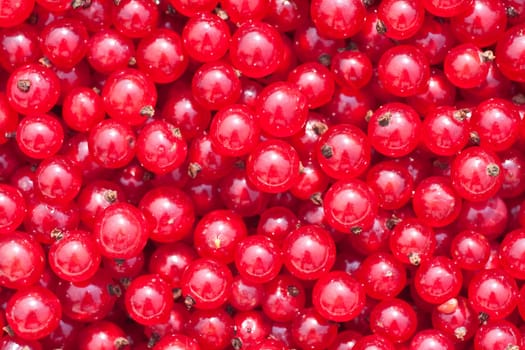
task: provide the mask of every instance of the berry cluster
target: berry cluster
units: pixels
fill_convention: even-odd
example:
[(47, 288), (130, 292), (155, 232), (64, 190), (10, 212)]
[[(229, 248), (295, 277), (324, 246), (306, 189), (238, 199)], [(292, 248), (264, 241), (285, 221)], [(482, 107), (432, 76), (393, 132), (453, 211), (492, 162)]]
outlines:
[(1, 0), (0, 5), (0, 329), (0, 350), (351, 350), (525, 350), (525, 0)]

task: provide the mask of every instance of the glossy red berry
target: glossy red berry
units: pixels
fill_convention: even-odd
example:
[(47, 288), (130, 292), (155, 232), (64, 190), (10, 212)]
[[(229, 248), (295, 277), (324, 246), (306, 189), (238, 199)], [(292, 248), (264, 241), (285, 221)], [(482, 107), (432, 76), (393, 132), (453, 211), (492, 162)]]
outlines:
[(281, 57), (284, 44), (278, 32), (271, 26), (265, 23), (256, 21), (252, 22), (244, 22), (233, 34), (229, 50), (231, 60), (234, 67), (239, 70), (248, 77), (255, 78), (260, 78), (275, 72), (281, 62)]
[(241, 240), (238, 244), (235, 251), (235, 265), (240, 274), (246, 281), (254, 283), (265, 283), (275, 278), (280, 272), (283, 262), (283, 258), (281, 250), (277, 244), (271, 239), (262, 235), (252, 235)]
[(429, 61), (425, 54), (418, 48), (412, 45), (400, 45), (389, 49), (383, 53), (377, 67), (377, 72), (379, 81), (386, 90), (393, 95), (403, 97), (411, 96), (423, 92), (427, 85), (430, 74)]
[(335, 245), (333, 239), (328, 231), (318, 226), (312, 225), (304, 225), (290, 233), (285, 239), (282, 244), (283, 256), (284, 263), (289, 272), (296, 277), (305, 280), (315, 280), (322, 276), (331, 269), (335, 261)]
[(77, 340), (79, 350), (109, 349), (114, 348), (118, 349), (127, 347), (130, 344), (126, 337), (126, 333), (118, 326), (114, 323), (109, 321), (98, 321), (100, 322), (95, 322), (84, 328), (79, 332)]
[(493, 98), (481, 102), (473, 111), (470, 122), (479, 137), (479, 145), (484, 148), (490, 149), (497, 152), (509, 149), (518, 139), (519, 133), (520, 116), (517, 108), (511, 102), (501, 98)]
[(90, 131), (88, 142), (90, 154), (96, 162), (105, 168), (120, 168), (130, 163), (135, 155), (136, 137), (131, 127), (121, 122), (114, 120), (108, 119), (102, 121), (93, 127)]
[(82, 175), (77, 167), (68, 159), (62, 156), (54, 156), (42, 161), (36, 170), (35, 174), (36, 178), (36, 186), (38, 192), (47, 203), (56, 204), (72, 201), (78, 194), (82, 185)]
[(471, 307), (478, 313), (484, 313), (492, 319), (497, 320), (505, 318), (515, 309), (517, 301), (518, 291), (515, 280), (507, 273), (500, 269), (483, 270), (475, 275), (468, 285), (468, 297)]
[(2, 10), (0, 14), (0, 27), (5, 28), (13, 27), (20, 24), (26, 20), (30, 15), (33, 9), (35, 3), (34, 0), (26, 1), (10, 0), (12, 1), (7, 2), (2, 6)]
[(525, 242), (525, 231), (519, 229), (507, 233), (504, 238), (499, 247), (499, 263), (504, 270), (513, 277), (520, 280), (525, 279), (525, 261), (523, 260), (524, 256)]
[(133, 69), (124, 69), (112, 73), (107, 79), (101, 93), (103, 100), (106, 113), (115, 120), (128, 125), (138, 125), (143, 124), (146, 120), (154, 115), (154, 110), (157, 100), (157, 93), (152, 80), (141, 71)]
[(200, 105), (209, 110), (218, 110), (229, 106), (238, 100), (241, 94), (241, 84), (237, 74), (230, 63), (220, 61), (207, 63), (199, 67), (192, 77), (191, 88), (193, 96)]
[(159, 10), (156, 4), (150, 2), (145, 0), (123, 0), (118, 3), (112, 12), (112, 24), (119, 32), (128, 37), (133, 38), (141, 38), (152, 32), (157, 25), (159, 20)]
[(471, 111), (462, 109), (458, 110), (452, 107), (446, 106), (439, 106), (427, 113), (423, 122), (421, 141), (434, 154), (442, 156), (451, 156), (456, 154), (466, 146), (469, 140), (470, 124), (468, 117), (471, 115)]
[(221, 306), (228, 300), (231, 290), (232, 279), (232, 274), (228, 267), (224, 264), (211, 259), (202, 258), (192, 261), (183, 273), (181, 282), (184, 299), (185, 304), (189, 307), (193, 307), (200, 309), (208, 310), (217, 308)]
[(402, 103), (394, 102), (382, 106), (374, 112), (368, 123), (368, 135), (370, 142), (375, 150), (382, 154), (392, 157), (399, 157), (407, 155), (415, 149), (420, 141), (420, 136), (421, 122), (419, 116), (415, 110), (408, 105)]
[(257, 98), (256, 110), (259, 120), (259, 125), (263, 131), (272, 136), (279, 137), (288, 137), (298, 133), (303, 127), (306, 121), (308, 114), (308, 100), (298, 87), (291, 83), (285, 82), (276, 82), (265, 87), (260, 93)]
[(470, 6), (456, 16), (451, 18), (451, 27), (456, 37), (462, 42), (471, 42), (479, 47), (487, 47), (497, 42), (502, 36), (506, 28), (507, 22), (507, 14), (505, 8), (504, 2), (500, 1), (477, 0), (473, 0)]
[(45, 257), (42, 248), (34, 238), (26, 233), (18, 232), (11, 232), (6, 234), (0, 235), (0, 251), (4, 257), (0, 264), (0, 286), (14, 289), (18, 288), (24, 288), (36, 283), (43, 272)]
[(101, 257), (98, 247), (93, 237), (89, 232), (83, 231), (70, 231), (53, 243), (48, 252), (48, 259), (49, 265), (55, 274), (62, 279), (68, 281), (77, 283), (88, 280), (93, 277), (99, 268)]
[(422, 2), (414, 0), (389, 0), (381, 2), (378, 11), (378, 17), (381, 21), (381, 29), (387, 37), (397, 40), (402, 40), (411, 37), (420, 29), (423, 24), (425, 11)]
[(100, 248), (101, 254), (106, 257), (126, 259), (138, 255), (147, 243), (148, 233), (148, 227), (146, 219), (140, 210), (130, 204), (124, 203), (115, 203), (105, 209), (103, 213), (96, 218), (93, 232)]
[(109, 74), (121, 69), (127, 68), (135, 53), (135, 49), (132, 40), (126, 37), (118, 32), (111, 29), (106, 29), (93, 34), (88, 41), (88, 50), (86, 57), (89, 64), (92, 68), (98, 72), (105, 74)]
[(55, 66), (60, 69), (70, 70), (83, 59), (87, 51), (87, 46), (88, 34), (82, 22), (76, 19), (69, 18), (67, 19), (59, 19), (46, 26), (40, 34), (40, 44), (42, 52), (47, 59)]
[(460, 268), (467, 270), (478, 270), (484, 267), (490, 256), (491, 247), (489, 242), (485, 235), (474, 231), (461, 231), (453, 239), (451, 243), (450, 250), (451, 257)]
[(317, 348), (328, 347), (334, 342), (337, 335), (337, 329), (336, 324), (329, 321), (323, 317), (313, 308), (307, 308), (300, 312), (293, 321), (291, 326), (292, 338), (297, 345), (301, 348)]
[(259, 139), (260, 129), (254, 113), (249, 108), (244, 105), (232, 105), (217, 112), (211, 122), (209, 136), (214, 148), (220, 153), (226, 156), (232, 156), (236, 157), (248, 154), (256, 145)]
[(445, 17), (452, 17), (460, 14), (466, 11), (472, 4), (472, 0), (424, 0), (423, 3), (425, 10), (436, 16)]
[(414, 188), (413, 180), (408, 170), (398, 163), (391, 161), (383, 161), (377, 163), (368, 170), (366, 176), (366, 183), (375, 194), (380, 208), (389, 210), (398, 209), (406, 205), (412, 196)]
[(458, 295), (462, 286), (462, 275), (460, 269), (455, 265), (453, 260), (447, 258), (442, 256), (437, 256), (428, 261), (422, 263), (420, 267), (418, 268), (414, 277), (414, 285), (419, 296), (425, 301), (432, 304), (441, 304)]
[(461, 198), (455, 191), (449, 179), (442, 177), (429, 177), (419, 183), (414, 192), (412, 202), (413, 209), (417, 217), (423, 222), (432, 227), (442, 227), (450, 224), (457, 219), (460, 213), (462, 203)]
[(20, 67), (13, 71), (9, 77), (6, 87), (6, 93), (9, 103), (18, 113), (25, 114), (38, 114), (48, 112), (58, 101), (60, 94), (60, 82), (55, 72), (48, 68), (37, 64), (30, 64)]
[(86, 87), (76, 87), (66, 94), (63, 102), (62, 111), (62, 117), (67, 126), (77, 131), (83, 132), (87, 132), (98, 123), (104, 119), (105, 114), (102, 100), (98, 94), (93, 90)]
[(47, 289), (39, 286), (32, 286), (32, 287), (21, 290), (16, 293), (11, 297), (6, 306), (6, 319), (10, 327), (14, 333), (22, 338), (29, 340), (40, 339), (50, 334), (58, 325), (61, 318), (61, 305), (57, 296)]
[(22, 193), (15, 187), (5, 184), (0, 184), (0, 209), (2, 213), (2, 217), (0, 219), (0, 234), (7, 234), (12, 232), (20, 226), (26, 215), (27, 210), (26, 201), (24, 198)]
[(182, 275), (188, 265), (199, 256), (197, 254), (193, 248), (185, 243), (179, 241), (174, 243), (159, 245), (152, 253), (149, 259), (148, 270), (149, 273), (160, 275), (165, 280), (170, 282), (172, 288), (180, 288)]
[(306, 296), (304, 287), (300, 280), (288, 274), (280, 274), (274, 279), (264, 285), (264, 296), (261, 304), (263, 312), (272, 320), (276, 322), (291, 322), (302, 309), (303, 311), (306, 301)]
[(362, 130), (355, 126), (348, 124), (341, 124), (329, 128), (319, 139), (316, 149), (316, 155), (322, 170), (329, 176), (339, 180), (343, 180), (358, 177), (368, 168), (371, 158), (371, 148), (367, 137)]
[(489, 70), (489, 62), (492, 58), (492, 52), (482, 52), (476, 45), (469, 43), (458, 45), (451, 49), (445, 57), (443, 65), (445, 75), (450, 82), (457, 87), (462, 88), (474, 88), (480, 85), (485, 80)]
[(366, 12), (365, 7), (362, 2), (358, 0), (354, 0), (346, 2), (335, 2), (327, 0), (316, 0), (311, 2), (310, 6), (312, 19), (321, 34), (330, 38), (349, 38), (358, 32), (362, 26)]
[(230, 30), (226, 22), (214, 14), (204, 12), (200, 12), (190, 18), (184, 27), (182, 34), (183, 43), (186, 51), (190, 57), (200, 62), (209, 62), (217, 60), (223, 57), (228, 50), (230, 43)]
[(374, 219), (377, 213), (378, 204), (376, 196), (372, 191), (369, 186), (359, 180), (349, 180), (345, 181), (339, 181), (333, 184), (327, 191), (323, 199), (323, 206), (327, 223), (333, 228), (341, 232), (357, 234), (372, 227)]
[(273, 193), (283, 192), (291, 188), (298, 179), (299, 171), (299, 157), (295, 149), (287, 143), (281, 140), (274, 139), (270, 139), (257, 145), (249, 157), (246, 165), (247, 175), (252, 184), (259, 190), (264, 192)]
[(365, 291), (361, 284), (353, 277), (342, 271), (332, 271), (319, 278), (314, 286), (312, 294), (312, 301), (317, 312), (324, 317), (329, 320), (337, 322), (343, 322), (348, 321), (356, 317), (362, 310), (365, 304)]
[(521, 82), (525, 82), (525, 75), (523, 72), (522, 68), (525, 63), (525, 56), (522, 50), (518, 49), (525, 40), (525, 26), (523, 24), (512, 28), (507, 31), (498, 42), (496, 48), (496, 62), (497, 66), (508, 79)]
[(454, 160), (452, 165), (451, 172), (452, 185), (459, 195), (463, 198), (472, 201), (483, 201), (488, 199), (495, 195), (499, 190), (502, 184), (503, 180), (500, 161), (495, 153), (485, 148), (477, 147), (471, 147), (461, 152)]
[(157, 275), (141, 275), (133, 280), (127, 288), (124, 298), (126, 309), (131, 318), (140, 324), (145, 325), (152, 325), (168, 321), (170, 313), (173, 303), (173, 299), (171, 289), (168, 283), (163, 280)]
[(370, 315), (370, 326), (372, 331), (377, 334), (385, 337), (393, 342), (398, 343), (406, 341), (412, 337), (417, 328), (418, 322), (416, 313), (411, 305), (400, 299), (384, 300), (374, 307)]
[(137, 137), (136, 144), (136, 157), (144, 168), (155, 174), (161, 175), (173, 171), (184, 163), (187, 153), (187, 145), (179, 130), (172, 125), (164, 121), (156, 120), (144, 126)]
[(390, 254), (379, 252), (370, 255), (365, 258), (359, 267), (355, 274), (356, 278), (363, 284), (366, 295), (372, 298), (381, 300), (388, 299), (395, 297), (405, 288), (407, 280), (405, 267)]
[(481, 326), (476, 333), (474, 341), (474, 350), (487, 350), (491, 349), (496, 350), (502, 350), (520, 346), (522, 335), (516, 326), (510, 322), (503, 320), (496, 321), (490, 321), (486, 324)]
[(136, 60), (138, 68), (149, 76), (154, 82), (163, 84), (172, 82), (176, 80), (183, 74), (187, 67), (188, 63), (188, 59), (183, 47), (182, 39), (176, 32), (165, 29), (157, 29), (142, 39), (137, 47), (136, 56)]
[(416, 219), (404, 219), (394, 227), (389, 241), (390, 249), (395, 257), (401, 262), (407, 264), (418, 265), (423, 261), (428, 260), (434, 252), (436, 245), (436, 239), (432, 229), (421, 221)]

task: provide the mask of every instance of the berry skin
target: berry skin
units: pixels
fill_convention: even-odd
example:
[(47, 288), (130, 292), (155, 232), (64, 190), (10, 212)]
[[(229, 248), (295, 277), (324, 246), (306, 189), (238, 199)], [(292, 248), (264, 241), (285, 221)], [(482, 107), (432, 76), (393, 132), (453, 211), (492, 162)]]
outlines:
[(59, 80), (55, 72), (50, 69), (40, 65), (34, 64), (29, 64), (20, 67), (13, 71), (9, 77), (6, 88), (6, 95), (11, 106), (20, 114), (37, 114), (49, 112), (59, 99), (61, 89)]
[(43, 249), (31, 235), (24, 233), (15, 231), (0, 235), (0, 254), (4, 257), (0, 262), (0, 286), (13, 289), (20, 288), (24, 289), (36, 283), (43, 273), (45, 266), (45, 258)]
[(461, 208), (461, 199), (452, 186), (449, 179), (442, 177), (429, 177), (419, 183), (414, 192), (412, 202), (414, 211), (417, 217), (431, 227), (442, 227), (452, 223), (459, 216)]
[(517, 49), (522, 46), (525, 41), (525, 23), (508, 30), (498, 42), (496, 48), (496, 64), (499, 69), (508, 79), (521, 82), (525, 82), (525, 74), (523, 68), (525, 64), (525, 55), (523, 50)]
[[(386, 90), (388, 92), (396, 96), (405, 97), (414, 95), (423, 92), (427, 85), (430, 74), (429, 61), (426, 55), (420, 49), (415, 46), (409, 45), (400, 45), (389, 49), (383, 53), (379, 61), (377, 70), (379, 81)], [(402, 0), (393, 0), (397, 2)]]
[(144, 126), (137, 137), (136, 144), (136, 157), (144, 168), (156, 174), (161, 175), (171, 172), (183, 164), (187, 154), (187, 144), (181, 135), (180, 130), (176, 128), (172, 125), (166, 122), (160, 121), (153, 121)]
[(64, 280), (77, 283), (85, 281), (93, 277), (99, 268), (101, 257), (98, 248), (92, 236), (88, 232), (82, 231), (70, 231), (63, 238), (59, 238), (56, 242), (51, 245), (48, 254), (48, 259), (49, 265), (55, 274)]
[(125, 305), (130, 317), (140, 324), (145, 325), (151, 325), (166, 322), (168, 321), (173, 302), (172, 292), (168, 283), (163, 280), (157, 275), (142, 275), (133, 280), (126, 290), (124, 298)]
[(319, 140), (316, 149), (316, 154), (319, 164), (324, 172), (329, 176), (339, 180), (343, 180), (358, 177), (368, 168), (371, 158), (371, 147), (366, 136), (359, 128), (349, 124), (340, 124), (330, 128), (324, 132)]
[(201, 62), (210, 62), (215, 61), (223, 57), (228, 50), (230, 42), (230, 30), (226, 22), (217, 16), (213, 14), (205, 12), (201, 12), (191, 17), (183, 28), (182, 37), (185, 49), (189, 56), (194, 59)]
[(280, 272), (282, 264), (282, 254), (280, 249), (276, 243), (268, 237), (260, 235), (252, 235), (239, 242), (236, 248), (235, 255), (235, 264), (240, 275), (247, 281), (253, 283), (265, 283), (275, 278)]
[(397, 343), (403, 342), (411, 338), (417, 328), (417, 316), (411, 305), (404, 301), (399, 299), (392, 299), (383, 301), (374, 307), (370, 315), (370, 326), (373, 332)]
[(381, 21), (382, 30), (386, 36), (392, 39), (399, 40), (409, 38), (416, 34), (423, 24), (424, 18), (424, 9), (421, 1), (411, 0), (387, 0), (381, 2), (378, 11), (378, 16)]
[(396, 102), (385, 104), (374, 112), (368, 123), (368, 137), (372, 147), (380, 153), (390, 157), (401, 157), (407, 155), (415, 149), (419, 143), (420, 139), (421, 122), (419, 116), (415, 110), (408, 105), (401, 103)]
[(186, 55), (183, 50), (183, 45), (181, 37), (175, 32), (165, 29), (157, 29), (141, 40), (137, 48), (136, 57), (137, 65), (140, 70), (149, 75), (154, 82), (163, 84), (172, 82), (178, 79), (186, 69), (188, 64), (188, 60)]
[(319, 278), (314, 286), (312, 294), (312, 298), (315, 309), (321, 315), (330, 321), (341, 322), (349, 321), (357, 316), (363, 310), (365, 303), (365, 290), (357, 280), (343, 271), (332, 271)]
[(283, 47), (283, 42), (278, 32), (271, 26), (265, 23), (256, 21), (252, 22), (243, 22), (233, 34), (229, 50), (230, 59), (234, 67), (240, 71), (244, 75), (251, 78), (260, 78), (275, 72), (281, 62)]
[(259, 124), (262, 130), (270, 135), (277, 137), (286, 137), (291, 136), (299, 132), (303, 127), (306, 121), (308, 114), (308, 100), (298, 87), (291, 83), (279, 82), (266, 86), (260, 93), (257, 98), (256, 110), (259, 118)]
[(407, 281), (405, 267), (390, 254), (379, 252), (367, 256), (362, 262), (355, 274), (356, 278), (363, 284), (367, 296), (372, 298), (381, 300), (394, 298), (400, 293), (405, 286)]
[(289, 233), (282, 244), (284, 263), (290, 273), (296, 277), (305, 280), (314, 280), (319, 278), (331, 269), (335, 261), (335, 246), (333, 239), (328, 231), (320, 227), (312, 225), (305, 225)]
[(316, 0), (311, 2), (311, 13), (312, 19), (321, 34), (329, 38), (343, 39), (348, 38), (356, 34), (361, 28), (366, 14), (366, 10), (362, 2), (358, 0), (354, 0), (345, 2), (336, 2), (324, 0)]
[(308, 308), (302, 310), (296, 317), (292, 323), (291, 327), (292, 337), (295, 343), (297, 343), (300, 348), (307, 349), (317, 349), (330, 346), (335, 341), (337, 334), (337, 325), (327, 320), (317, 313), (314, 308)]
[(371, 191), (370, 187), (360, 180), (348, 180), (346, 181), (339, 181), (332, 185), (327, 191), (323, 199), (323, 206), (325, 214), (325, 218), (330, 226), (338, 231), (357, 234), (372, 227), (374, 218), (377, 214), (378, 207), (376, 195)]
[(126, 259), (138, 255), (147, 243), (148, 233), (148, 227), (146, 219), (140, 210), (130, 204), (124, 203), (117, 203), (106, 208), (102, 214), (97, 217), (93, 231), (102, 255), (109, 258)]
[(504, 270), (513, 277), (520, 280), (525, 279), (525, 262), (524, 258), (525, 240), (525, 231), (519, 229), (507, 233), (500, 245), (499, 250), (499, 263)]
[(505, 318), (515, 309), (518, 298), (518, 291), (515, 280), (503, 270), (496, 269), (484, 270), (474, 275), (468, 286), (468, 299), (471, 306), (477, 313), (482, 312), (489, 316), (490, 319), (499, 320)]
[(172, 242), (177, 241), (187, 236), (190, 232), (193, 226), (195, 219), (194, 205), (188, 195), (177, 188), (167, 187), (158, 187), (147, 192), (142, 198), (139, 204), (139, 207), (150, 225), (149, 238), (155, 241), (162, 242)]
[(12, 232), (21, 225), (26, 215), (27, 209), (25, 200), (22, 193), (15, 187), (5, 184), (0, 184), (0, 209), (2, 213), (2, 217), (0, 219), (0, 233), (5, 234)]
[(246, 166), (247, 174), (248, 178), (255, 187), (257, 189), (263, 192), (272, 193), (284, 192), (292, 187), (298, 179), (299, 173), (299, 157), (296, 150), (287, 143), (281, 140), (274, 139), (270, 139), (257, 145), (249, 157)]
[(14, 294), (7, 303), (5, 313), (7, 321), (13, 332), (17, 335), (28, 340), (33, 340), (42, 338), (50, 334), (58, 326), (61, 316), (61, 305), (57, 296), (47, 289), (39, 286), (32, 286), (32, 287), (21, 290)]
[(146, 119), (153, 116), (155, 107), (157, 100), (157, 94), (155, 86), (150, 78), (139, 70), (131, 69), (124, 69), (112, 73), (107, 79), (102, 91), (101, 95), (103, 99), (105, 111), (112, 118), (127, 125), (140, 125), (144, 123)]
[(191, 262), (183, 273), (181, 282), (184, 301), (187, 307), (193, 307), (203, 310), (209, 310), (217, 308), (221, 306), (228, 300), (231, 289), (231, 285), (233, 280), (232, 274), (228, 267), (224, 264), (211, 259), (201, 258)]
[(415, 273), (414, 280), (415, 287), (418, 294), (423, 300), (432, 304), (441, 304), (452, 298), (457, 296), (462, 286), (462, 275), (460, 269), (454, 264), (453, 260), (441, 256), (437, 256), (426, 262), (422, 263)]
[(452, 185), (459, 195), (464, 199), (477, 202), (487, 200), (495, 195), (499, 190), (502, 184), (503, 180), (500, 161), (495, 153), (485, 148), (477, 147), (470, 147), (461, 152), (454, 160), (452, 165), (451, 172)]

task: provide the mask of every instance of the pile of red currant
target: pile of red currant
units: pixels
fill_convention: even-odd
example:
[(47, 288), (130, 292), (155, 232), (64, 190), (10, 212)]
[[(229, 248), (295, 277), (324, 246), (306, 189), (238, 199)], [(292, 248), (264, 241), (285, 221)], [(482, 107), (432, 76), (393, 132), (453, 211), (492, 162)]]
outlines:
[(0, 350), (509, 350), (525, 349), (525, 0), (1, 0), (0, 5), (0, 329)]

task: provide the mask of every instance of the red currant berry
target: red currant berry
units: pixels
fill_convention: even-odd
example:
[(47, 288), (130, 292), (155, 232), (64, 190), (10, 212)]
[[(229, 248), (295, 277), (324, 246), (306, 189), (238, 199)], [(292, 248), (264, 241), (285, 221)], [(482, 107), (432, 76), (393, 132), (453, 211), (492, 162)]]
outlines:
[(68, 159), (62, 156), (55, 156), (46, 159), (40, 163), (35, 173), (36, 179), (36, 185), (38, 192), (46, 202), (53, 204), (58, 204), (72, 201), (78, 194), (82, 185), (82, 175), (79, 169)]
[(136, 138), (134, 133), (130, 126), (115, 120), (104, 120), (93, 127), (90, 131), (88, 142), (90, 154), (96, 162), (105, 168), (120, 168), (130, 163), (135, 155)]
[(312, 20), (322, 35), (331, 38), (345, 39), (355, 35), (361, 29), (366, 13), (365, 5), (359, 0), (353, 0), (345, 2), (336, 2), (328, 0), (315, 0), (311, 2), (310, 8)]
[(231, 286), (233, 279), (232, 274), (228, 267), (224, 264), (211, 259), (202, 258), (192, 261), (188, 266), (184, 272), (181, 279), (182, 293), (185, 304), (189, 307), (208, 310), (217, 308), (221, 306), (228, 300), (231, 290)]
[(59, 80), (56, 73), (50, 69), (37, 64), (30, 64), (20, 67), (13, 71), (9, 77), (6, 87), (6, 93), (8, 100), (11, 105), (18, 113), (25, 114), (39, 114), (48, 112), (57, 102), (59, 98), (61, 89)]
[(143, 124), (146, 120), (154, 115), (154, 110), (157, 100), (157, 91), (151, 79), (140, 71), (133, 69), (126, 69), (114, 72), (107, 78), (102, 91), (102, 96), (106, 113), (115, 120), (128, 125), (138, 125)]
[(275, 278), (279, 273), (282, 267), (283, 259), (281, 250), (277, 244), (271, 239), (265, 236), (259, 235), (252, 235), (241, 240), (238, 244), (235, 251), (235, 265), (239, 273), (246, 281), (254, 283), (265, 283)]
[(8, 324), (14, 333), (24, 339), (31, 340), (39, 339), (48, 335), (58, 327), (62, 312), (60, 302), (56, 295), (47, 289), (39, 286), (34, 286), (19, 291), (12, 296), (6, 305), (5, 314)]
[(468, 299), (471, 306), (477, 313), (484, 313), (492, 319), (497, 320), (505, 318), (512, 313), (515, 309), (518, 297), (518, 291), (515, 280), (503, 270), (497, 269), (479, 271), (471, 280), (468, 287)]
[(525, 65), (525, 55), (523, 51), (519, 49), (525, 41), (525, 25), (519, 25), (508, 30), (498, 42), (496, 48), (496, 63), (498, 68), (508, 79), (521, 82), (525, 82), (525, 74), (522, 67)]
[(213, 14), (205, 12), (200, 12), (190, 18), (184, 27), (182, 34), (184, 46), (189, 56), (195, 60), (201, 62), (210, 62), (215, 61), (223, 57), (228, 50), (230, 43), (230, 30), (227, 24), (224, 20)]
[(318, 226), (312, 225), (305, 225), (289, 233), (282, 244), (284, 263), (289, 272), (296, 277), (305, 280), (314, 280), (319, 278), (324, 275), (327, 271), (330, 271), (335, 261), (335, 245), (333, 239), (328, 231)]
[(257, 189), (264, 192), (273, 193), (283, 192), (289, 189), (295, 184), (298, 179), (299, 173), (299, 157), (294, 148), (284, 141), (273, 139), (258, 144), (249, 157), (246, 166), (247, 174), (248, 178), (255, 187)]
[(275, 72), (280, 65), (283, 48), (283, 42), (278, 32), (271, 25), (261, 22), (244, 22), (235, 32), (232, 37), (229, 51), (232, 64), (237, 69), (245, 76), (253, 78), (260, 78)]
[(125, 203), (115, 203), (105, 209), (103, 213), (96, 218), (93, 232), (100, 248), (101, 253), (104, 257), (126, 259), (138, 255), (147, 243), (148, 233), (147, 221), (141, 211), (132, 205)]
[(320, 166), (327, 175), (338, 180), (343, 180), (358, 177), (368, 168), (371, 158), (371, 148), (367, 138), (363, 131), (357, 127), (349, 124), (340, 124), (328, 129), (319, 139), (316, 149), (316, 155)]
[(374, 333), (385, 337), (393, 342), (400, 343), (409, 340), (413, 335), (417, 328), (418, 322), (416, 313), (411, 305), (400, 299), (384, 300), (375, 306), (370, 314), (370, 325), (371, 329)]
[(427, 85), (430, 75), (429, 61), (425, 54), (418, 48), (412, 45), (400, 45), (389, 49), (383, 53), (377, 67), (379, 81), (386, 90), (393, 95), (403, 97), (411, 96), (423, 92)]
[(241, 92), (241, 84), (237, 74), (229, 63), (219, 61), (215, 62), (206, 63), (197, 69), (192, 78), (191, 88), (193, 96), (200, 105), (209, 110), (218, 110), (227, 107), (235, 102), (239, 99)]
[(323, 205), (326, 219), (328, 224), (333, 228), (342, 232), (358, 234), (372, 227), (378, 209), (377, 198), (368, 185), (359, 180), (349, 180), (345, 181), (339, 181), (332, 185), (327, 191), (323, 199)]
[(407, 280), (405, 268), (402, 264), (395, 259), (391, 254), (378, 252), (367, 256), (356, 271), (355, 275), (363, 285), (367, 296), (372, 298), (381, 300), (394, 298), (405, 288)]
[(132, 38), (142, 38), (152, 32), (159, 22), (159, 10), (156, 4), (146, 0), (121, 0), (115, 7), (112, 12), (112, 24), (118, 31), (127, 37)]
[(173, 297), (169, 284), (163, 280), (157, 275), (150, 275), (142, 275), (134, 279), (127, 288), (124, 298), (125, 307), (130, 317), (138, 323), (142, 325), (152, 325), (167, 322), (173, 305)]
[(466, 200), (475, 201), (484, 201), (494, 196), (499, 190), (502, 184), (503, 180), (501, 169), (501, 164), (496, 154), (489, 150), (479, 147), (471, 147), (461, 152), (453, 161), (451, 172), (452, 185), (459, 195)]
[(98, 72), (105, 74), (109, 74), (115, 71), (127, 68), (129, 63), (131, 62), (135, 52), (135, 48), (131, 39), (127, 38), (118, 32), (110, 29), (106, 29), (93, 34), (88, 41), (88, 45), (87, 60), (90, 66)]
[(368, 136), (373, 148), (380, 153), (390, 157), (399, 157), (404, 156), (412, 152), (418, 146), (420, 139), (421, 122), (418, 114), (413, 108), (405, 104), (396, 102), (386, 104), (377, 109), (373, 114), (368, 123)]
[(140, 70), (148, 75), (154, 82), (163, 84), (172, 82), (176, 80), (183, 74), (187, 67), (188, 63), (188, 59), (183, 49), (183, 45), (181, 37), (176, 33), (167, 29), (157, 29), (142, 39), (137, 47), (136, 56), (137, 65)]
[(406, 264), (419, 265), (423, 261), (428, 260), (434, 252), (436, 245), (436, 239), (433, 230), (429, 227), (423, 224), (420, 220), (414, 219), (405, 219), (396, 225), (390, 237), (390, 249), (394, 256), (401, 262)]
[(99, 268), (101, 258), (98, 247), (93, 237), (89, 232), (81, 231), (70, 231), (64, 237), (60, 238), (52, 244), (48, 252), (48, 261), (52, 271), (59, 277), (64, 280), (77, 283), (88, 280), (93, 277)]
[(457, 87), (465, 89), (466, 88), (474, 88), (480, 86), (487, 76), (489, 70), (490, 62), (493, 59), (491, 51), (483, 52), (476, 46), (470, 43), (460, 45), (456, 46), (449, 50), (444, 59), (443, 68), (444, 66), (444, 72), (448, 80)]
[(450, 253), (451, 256), (457, 265), (461, 268), (467, 270), (478, 270), (483, 268), (488, 261), (491, 249), (490, 244), (485, 235), (479, 233), (474, 231), (462, 231), (455, 236), (451, 242)]

